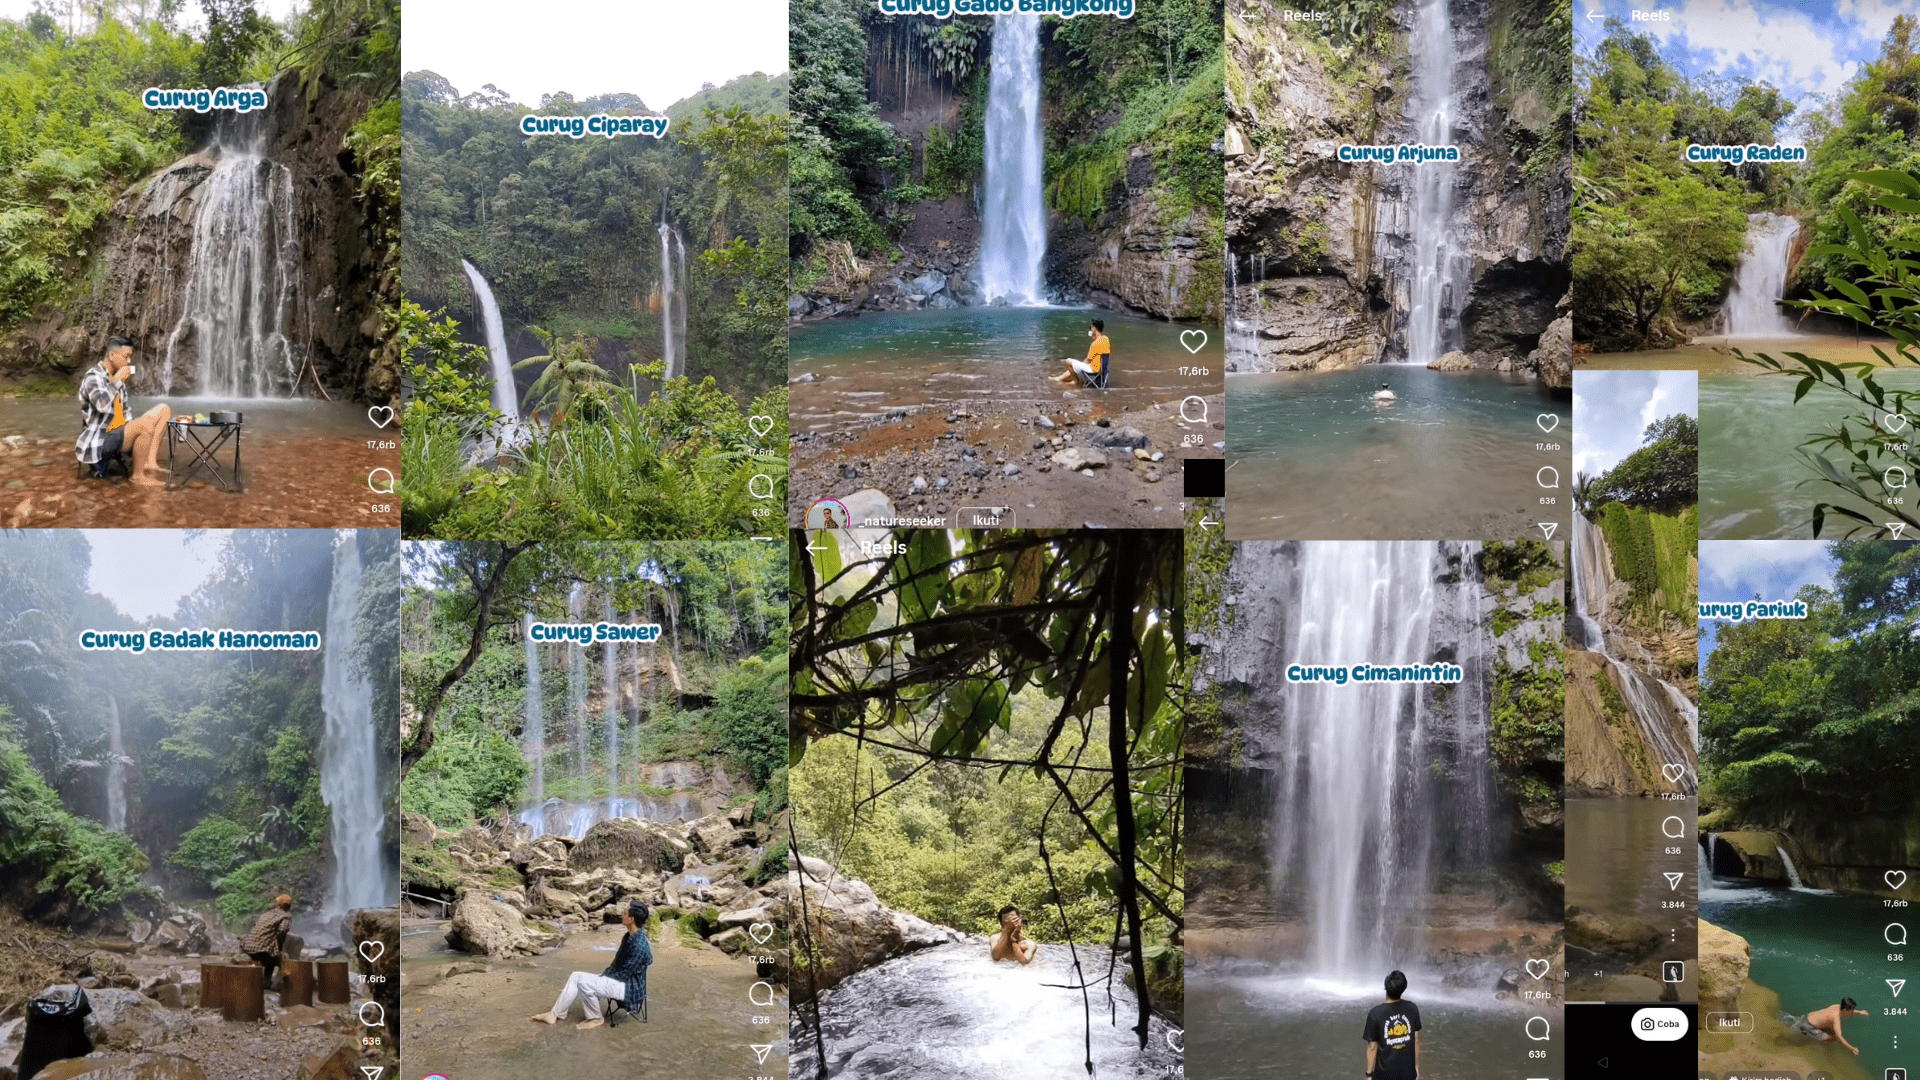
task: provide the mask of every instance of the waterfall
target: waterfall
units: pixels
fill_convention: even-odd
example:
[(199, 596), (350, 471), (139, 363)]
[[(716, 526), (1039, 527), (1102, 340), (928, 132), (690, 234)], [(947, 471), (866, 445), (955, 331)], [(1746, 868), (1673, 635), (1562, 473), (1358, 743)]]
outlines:
[(363, 573), (357, 532), (345, 529), (336, 537), (324, 641), (322, 695), (324, 722), (321, 769), (321, 794), (330, 811), (333, 878), (324, 909), (336, 914), (360, 908), (390, 906), (396, 902), (383, 853), (385, 802), (378, 781), (380, 770), (370, 681), (356, 669), (350, 652), (357, 639), (356, 624)]
[(1470, 569), (1478, 546), (1431, 542), (1343, 542), (1300, 544), (1299, 563), (1275, 617), (1288, 625), (1264, 632), (1285, 645), (1267, 656), (1269, 671), (1291, 664), (1425, 664), (1447, 654), (1466, 671), (1464, 682), (1452, 687), (1389, 682), (1337, 684), (1276, 682), (1273, 691), (1281, 735), (1269, 756), (1281, 763), (1273, 809), (1273, 865), (1280, 893), (1298, 891), (1308, 926), (1313, 976), (1361, 985), (1417, 957), (1428, 898), (1444, 875), (1456, 878), (1490, 871), (1491, 776), (1486, 695), (1490, 633), (1483, 614), (1485, 590)]
[[(619, 730), (621, 718), (618, 708), (618, 645), (610, 640), (603, 644), (603, 675), (606, 699), (604, 706), (608, 745), (608, 786), (610, 811), (619, 796)], [(608, 623), (614, 622), (610, 595), (605, 599), (604, 616)]]
[[(292, 170), (266, 156), (270, 120), (266, 111), (224, 114), (218, 121), (212, 145), (213, 166), (195, 189), (192, 204), (192, 235), (181, 316), (170, 334), (160, 374), (161, 393), (171, 393), (181, 365), (192, 367), (194, 392), (202, 396), (226, 398), (285, 398), (295, 396), (303, 366), (289, 337), (307, 293), (302, 279), (302, 258), (294, 222), (295, 213)], [(145, 198), (150, 212), (166, 212), (184, 192), (172, 171), (150, 184)]]
[(124, 764), (125, 760), (120, 719), (115, 698), (109, 694), (109, 750), (107, 783), (108, 809), (108, 825), (113, 831), (125, 833), (126, 828), (126, 809)]
[[(1454, 230), (1454, 199), (1455, 167), (1445, 162), (1397, 166), (1409, 172), (1413, 188), (1411, 228), (1413, 251), (1405, 362), (1425, 366), (1442, 356), (1457, 338), (1453, 330), (1469, 279), (1471, 259)], [(1409, 108), (1417, 141), (1429, 146), (1451, 145), (1455, 102), (1453, 82), (1454, 52), (1447, 0), (1422, 0), (1412, 38), (1413, 85)]]
[(1790, 857), (1783, 847), (1776, 845), (1776, 851), (1785, 869), (1791, 889), (1804, 889), (1803, 883), (1795, 865)]
[[(1607, 611), (1607, 592), (1612, 583), (1611, 564), (1603, 533), (1579, 511), (1573, 518), (1573, 560), (1575, 613), (1576, 645), (1601, 656), (1611, 672), (1647, 748), (1656, 755), (1653, 764), (1680, 763), (1687, 770), (1675, 787), (1678, 793), (1691, 796), (1696, 793), (1696, 747), (1698, 743), (1698, 708), (1676, 687), (1637, 668), (1625, 654), (1638, 648), (1616, 633), (1611, 641), (1600, 619)], [(1651, 664), (1643, 654), (1638, 657), (1640, 664)]]
[(1042, 143), (1040, 127), (1039, 15), (1028, 14), (995, 15), (991, 46), (990, 86), (985, 125), (985, 193), (981, 216), (980, 277), (985, 298), (1015, 304), (1038, 305), (1046, 303), (1041, 272), (1046, 246), (1046, 227), (1042, 199)]
[(1736, 337), (1777, 337), (1798, 336), (1794, 320), (1782, 312), (1776, 303), (1785, 291), (1789, 254), (1802, 225), (1795, 217), (1770, 213), (1749, 214), (1746, 246), (1736, 270), (1735, 279), (1724, 306), (1728, 335)]
[(533, 763), (532, 788), (533, 801), (536, 806), (544, 802), (544, 762), (545, 740), (544, 706), (541, 687), (541, 669), (537, 645), (531, 633), (531, 624), (536, 620), (530, 610), (525, 617), (526, 685), (524, 707), (525, 720), (523, 735), (525, 754)]
[(685, 271), (686, 258), (684, 244), (678, 234), (665, 220), (665, 208), (663, 199), (663, 217), (657, 229), (661, 244), (661, 279), (662, 355), (666, 365), (663, 379), (670, 379), (683, 374), (684, 361), (680, 354), (684, 344), (684, 299), (681, 284)]
[[(587, 757), (586, 722), (586, 690), (587, 686), (586, 653), (584, 647), (569, 643), (565, 646), (569, 659), (568, 685), (574, 772), (576, 776), (585, 776)], [(576, 581), (570, 590), (569, 599), (570, 622), (578, 624), (582, 618), (584, 584)]]
[(507, 345), (496, 299), (487, 281), (473, 264), (463, 258), (462, 266), (479, 304), (492, 370), (494, 408), (516, 423), (520, 418), (518, 395), (513, 372), (513, 362)]

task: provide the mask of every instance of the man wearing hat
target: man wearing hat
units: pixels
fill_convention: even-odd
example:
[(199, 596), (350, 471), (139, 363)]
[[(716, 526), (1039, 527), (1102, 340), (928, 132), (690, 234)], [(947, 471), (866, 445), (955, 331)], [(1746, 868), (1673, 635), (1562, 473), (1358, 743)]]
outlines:
[(276, 906), (258, 917), (249, 932), (241, 941), (241, 949), (264, 968), (263, 988), (271, 989), (276, 971), (284, 951), (285, 942), (291, 928), (290, 909), (293, 897), (282, 893), (276, 899)]
[(642, 901), (633, 900), (622, 919), (626, 930), (612, 964), (600, 975), (577, 971), (572, 973), (551, 1010), (531, 1017), (534, 1021), (553, 1025), (567, 1017), (576, 998), (580, 1001), (586, 1019), (576, 1026), (583, 1031), (602, 1026), (603, 999), (619, 1001), (630, 1011), (637, 1012), (646, 996), (646, 970), (653, 960), (645, 929), (650, 910)]

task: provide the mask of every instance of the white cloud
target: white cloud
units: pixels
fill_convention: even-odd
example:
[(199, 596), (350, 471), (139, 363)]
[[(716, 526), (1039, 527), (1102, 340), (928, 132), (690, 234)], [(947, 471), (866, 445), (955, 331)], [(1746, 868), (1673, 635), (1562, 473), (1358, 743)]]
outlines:
[(1759, 593), (1765, 600), (1789, 598), (1805, 583), (1831, 587), (1833, 580), (1833, 561), (1827, 552), (1827, 541), (1703, 541), (1700, 546), (1700, 594), (1702, 601), (1744, 601)]
[(201, 586), (216, 570), (220, 554), (230, 541), (229, 531), (207, 531), (194, 534), (178, 530), (85, 530), (83, 534), (92, 550), (87, 587), (108, 599), (124, 614), (134, 621), (173, 616), (180, 600)]

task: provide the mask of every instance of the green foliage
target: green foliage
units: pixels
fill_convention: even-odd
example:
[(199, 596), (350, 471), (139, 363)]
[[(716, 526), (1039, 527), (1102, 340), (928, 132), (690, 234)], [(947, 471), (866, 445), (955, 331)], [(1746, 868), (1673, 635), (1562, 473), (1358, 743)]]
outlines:
[(168, 864), (195, 871), (208, 886), (238, 865), (246, 855), (248, 832), (243, 826), (218, 814), (210, 814), (182, 836), (177, 847), (167, 858)]
[(316, 896), (319, 886), (318, 870), (320, 851), (314, 847), (285, 852), (244, 864), (215, 883), (218, 893), (216, 904), (229, 930), (248, 926), (252, 918), (271, 906), (274, 898), (284, 892), (297, 898)]
[(785, 666), (765, 663), (751, 656), (721, 676), (715, 688), (713, 705), (706, 711), (705, 726), (713, 745), (744, 767), (747, 779), (758, 789), (766, 787), (776, 773), (786, 768), (788, 745), (786, 726)]
[(1592, 507), (1608, 501), (1667, 511), (1697, 503), (1698, 433), (1696, 420), (1681, 412), (1649, 424), (1640, 447), (1585, 489), (1585, 498)]
[(1863, 815), (1906, 818), (1915, 810), (1916, 737), (1920, 731), (1920, 654), (1912, 646), (1920, 620), (1920, 545), (1912, 541), (1849, 539), (1830, 542), (1827, 549), (1834, 562), (1834, 589), (1806, 586), (1796, 596), (1810, 607), (1805, 620), (1754, 620), (1722, 626), (1703, 670), (1700, 716), (1702, 780), (1731, 819), (1752, 825), (1779, 825), (1788, 820), (1856, 819)]
[[(109, 831), (98, 823), (69, 814), (10, 733), (0, 726), (0, 868), (12, 881), (31, 882), (34, 895), (68, 903), (79, 914), (103, 913), (127, 900), (152, 898), (152, 890), (141, 881), (149, 862), (127, 836)], [(0, 723), (6, 719), (5, 709), (0, 709)]]
[(1494, 541), (1483, 544), (1477, 557), (1479, 568), (1483, 576), (1495, 591), (1503, 593), (1510, 588), (1523, 595), (1530, 593), (1562, 577), (1561, 564), (1551, 548), (1542, 541), (1525, 540), (1513, 542)]
[[(1889, 469), (1898, 465), (1909, 478), (1920, 473), (1920, 451), (1916, 451), (1911, 429), (1891, 430), (1885, 422), (1888, 413), (1915, 415), (1920, 408), (1920, 393), (1887, 389), (1875, 375), (1882, 370), (1920, 364), (1920, 264), (1913, 259), (1913, 240), (1876, 241), (1867, 228), (1849, 209), (1837, 211), (1849, 230), (1846, 244), (1814, 244), (1807, 256), (1843, 260), (1854, 278), (1831, 272), (1826, 280), (1833, 293), (1818, 291), (1800, 306), (1849, 318), (1887, 334), (1895, 342), (1892, 354), (1878, 344), (1872, 347), (1881, 364), (1862, 361), (1837, 365), (1797, 351), (1784, 352), (1785, 361), (1765, 353), (1750, 355), (1736, 348), (1735, 356), (1769, 376), (1796, 378), (1796, 404), (1817, 386), (1826, 394), (1851, 398), (1861, 411), (1845, 418), (1833, 430), (1812, 434), (1796, 450), (1811, 475), (1804, 483), (1834, 489), (1858, 505), (1870, 505), (1883, 516), (1872, 517), (1848, 505), (1816, 501), (1811, 512), (1812, 535), (1820, 537), (1831, 514), (1849, 519), (1847, 537), (1865, 530), (1870, 535), (1891, 536), (1888, 520), (1920, 528), (1906, 489), (1888, 484)], [(1853, 174), (1851, 180), (1879, 192), (1870, 201), (1900, 219), (1902, 229), (1920, 228), (1920, 176), (1890, 169)]]
[(1492, 700), (1490, 748), (1495, 761), (1505, 775), (1532, 775), (1557, 789), (1563, 760), (1565, 675), (1563, 654), (1559, 641), (1532, 641), (1527, 647), (1530, 664), (1519, 671), (1508, 666), (1503, 655), (1496, 660)]
[(279, 40), (279, 31), (272, 21), (256, 12), (254, 0), (199, 0), (206, 25), (206, 37), (198, 59), (196, 85), (210, 87), (236, 84), (245, 81), (252, 58), (265, 47)]
[(425, 815), (441, 826), (457, 829), (505, 808), (509, 813), (517, 808), (523, 788), (531, 770), (518, 745), (497, 730), (464, 730), (438, 738), (433, 748), (409, 772), (400, 789), (402, 810)]
[(1692, 621), (1698, 613), (1688, 565), (1697, 552), (1696, 510), (1692, 507), (1666, 512), (1611, 502), (1601, 505), (1596, 523), (1606, 538), (1614, 577), (1631, 584), (1631, 603), (1641, 620), (1657, 626), (1663, 614), (1681, 621)]
[(804, 262), (822, 246), (836, 241), (852, 244), (857, 252), (883, 249), (888, 242), (877, 218), (890, 175), (902, 171), (903, 145), (867, 96), (868, 39), (865, 20), (874, 17), (872, 7), (857, 0), (822, 0), (793, 6), (789, 14), (789, 49), (793, 75), (789, 137), (792, 156), (789, 256)]

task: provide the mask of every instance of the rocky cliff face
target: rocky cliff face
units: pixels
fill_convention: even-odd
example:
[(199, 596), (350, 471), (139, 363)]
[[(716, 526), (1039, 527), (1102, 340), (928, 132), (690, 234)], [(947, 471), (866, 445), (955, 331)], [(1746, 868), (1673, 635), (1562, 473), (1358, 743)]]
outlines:
[[(379, 297), (393, 292), (396, 257), (374, 244), (371, 216), (361, 196), (357, 164), (345, 136), (367, 107), (362, 93), (324, 83), (310, 100), (294, 77), (282, 76), (268, 86), (268, 110), (247, 121), (263, 127), (265, 157), (286, 169), (285, 195), (271, 210), (279, 255), (298, 262), (297, 294), (286, 298), (285, 332), (298, 374), (298, 394), (385, 402), (398, 393), (397, 357), (383, 355)], [(127, 336), (136, 346), (136, 394), (161, 394), (160, 369), (188, 304), (189, 267), (195, 244), (195, 216), (221, 152), (211, 145), (178, 160), (124, 191), (105, 220), (92, 279), (97, 283), (72, 311), (50, 312), (0, 343), (0, 364), (19, 374), (39, 368), (71, 376), (98, 359), (110, 336)], [(193, 364), (176, 364), (167, 392), (176, 395), (197, 392)], [(230, 317), (237, 321), (256, 317), (237, 304)]]
[(1416, 4), (1402, 0), (1391, 9), (1390, 46), (1377, 52), (1352, 44), (1336, 47), (1278, 21), (1265, 6), (1229, 7), (1228, 22), (1227, 232), (1229, 252), (1229, 371), (1348, 368), (1404, 355), (1412, 252), (1412, 186), (1420, 168), (1451, 169), (1456, 238), (1472, 255), (1471, 289), (1442, 315), (1468, 366), (1533, 371), (1555, 386), (1566, 386), (1571, 335), (1547, 333), (1561, 315), (1570, 278), (1564, 252), (1568, 228), (1567, 165), (1543, 182), (1526, 178), (1506, 133), (1550, 128), (1553, 119), (1530, 93), (1508, 100), (1495, 89), (1487, 47), (1492, 0), (1452, 0), (1455, 112), (1452, 140), (1463, 152), (1457, 165), (1341, 164), (1339, 145), (1419, 142), (1411, 109), (1409, 48)]

